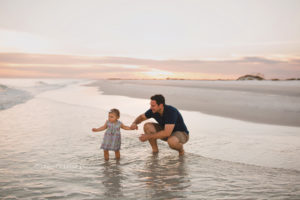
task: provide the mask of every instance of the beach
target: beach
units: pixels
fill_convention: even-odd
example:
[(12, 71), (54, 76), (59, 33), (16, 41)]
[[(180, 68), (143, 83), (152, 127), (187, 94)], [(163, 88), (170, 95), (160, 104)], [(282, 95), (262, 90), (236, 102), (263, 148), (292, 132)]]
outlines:
[[(196, 81), (179, 81), (85, 80), (0, 79), (2, 87), (1, 95), (6, 97), (0, 112), (0, 186), (0, 199), (7, 199), (174, 199), (300, 199), (300, 154), (299, 99), (299, 82), (214, 82), (208, 81), (200, 83)], [(180, 158), (177, 152), (172, 150), (162, 141), (158, 142), (160, 153), (153, 156), (149, 144), (140, 142), (137, 137), (144, 132), (141, 123), (138, 130), (130, 131), (122, 130), (121, 161), (115, 160), (112, 151), (108, 163), (103, 159), (103, 152), (100, 148), (104, 132), (94, 133), (90, 129), (103, 125), (107, 119), (108, 112), (113, 106), (121, 110), (120, 121), (127, 125), (131, 124), (134, 119), (149, 108), (149, 97), (156, 93), (162, 93), (166, 96), (167, 104), (173, 105), (180, 110), (190, 132), (190, 140), (185, 146), (186, 154)], [(281, 116), (283, 120), (271, 116), (277, 114)], [(262, 117), (258, 119), (254, 113), (258, 113)], [(236, 112), (229, 113), (232, 109)], [(19, 98), (15, 98), (17, 93)]]
[(123, 95), (138, 98), (149, 99), (151, 95), (160, 93), (164, 95), (168, 104), (173, 105), (183, 110), (196, 111), (207, 114), (254, 122), (278, 125), (293, 126), (300, 127), (300, 81), (209, 81), (177, 80), (100, 80), (93, 85), (100, 85), (100, 89), (104, 94), (113, 95)]

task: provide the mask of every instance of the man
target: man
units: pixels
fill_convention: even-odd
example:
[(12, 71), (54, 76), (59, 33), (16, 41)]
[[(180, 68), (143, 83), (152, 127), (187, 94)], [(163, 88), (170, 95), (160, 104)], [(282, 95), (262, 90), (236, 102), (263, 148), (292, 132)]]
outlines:
[(152, 148), (153, 153), (158, 153), (157, 139), (161, 139), (168, 142), (169, 147), (179, 152), (179, 155), (184, 155), (183, 145), (188, 141), (189, 137), (189, 132), (179, 111), (175, 108), (169, 105), (165, 105), (165, 98), (161, 95), (155, 95), (151, 97), (150, 105), (150, 109), (143, 114), (137, 117), (130, 127), (133, 129), (138, 129), (137, 125), (142, 122), (150, 118), (154, 118), (158, 123), (153, 123), (149, 122), (144, 124), (144, 130), (145, 134), (143, 134), (139, 137), (140, 141), (144, 142), (148, 140)]

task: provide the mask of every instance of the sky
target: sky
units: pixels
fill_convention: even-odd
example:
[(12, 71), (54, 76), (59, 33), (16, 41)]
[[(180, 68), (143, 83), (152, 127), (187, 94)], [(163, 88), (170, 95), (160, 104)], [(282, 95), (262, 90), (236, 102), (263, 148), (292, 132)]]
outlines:
[(149, 79), (173, 78), (196, 79), (234, 79), (246, 74), (262, 74), (267, 78), (300, 78), (300, 0), (166, 0), (14, 0), (0, 0), (0, 77), (20, 77), (31, 78), (35, 77), (56, 78), (82, 78), (99, 79), (108, 78)]

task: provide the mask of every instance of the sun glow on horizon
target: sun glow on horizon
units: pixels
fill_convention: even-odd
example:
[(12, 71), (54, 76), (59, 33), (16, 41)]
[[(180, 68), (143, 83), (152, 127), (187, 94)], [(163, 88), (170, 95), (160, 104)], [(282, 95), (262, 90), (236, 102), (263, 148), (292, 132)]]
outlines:
[(154, 69), (150, 70), (152, 71), (145, 72), (141, 72), (142, 75), (146, 75), (144, 76), (150, 78), (155, 79), (162, 79), (170, 77), (173, 77), (175, 74), (172, 72), (160, 70)]

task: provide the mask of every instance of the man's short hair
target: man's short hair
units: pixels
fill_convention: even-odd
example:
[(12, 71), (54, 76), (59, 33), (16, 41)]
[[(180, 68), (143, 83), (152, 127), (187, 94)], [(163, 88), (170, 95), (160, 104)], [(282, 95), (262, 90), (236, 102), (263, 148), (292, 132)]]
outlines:
[(163, 104), (165, 107), (165, 100), (164, 96), (160, 94), (157, 94), (153, 96), (152, 95), (151, 100), (155, 100), (158, 105)]

